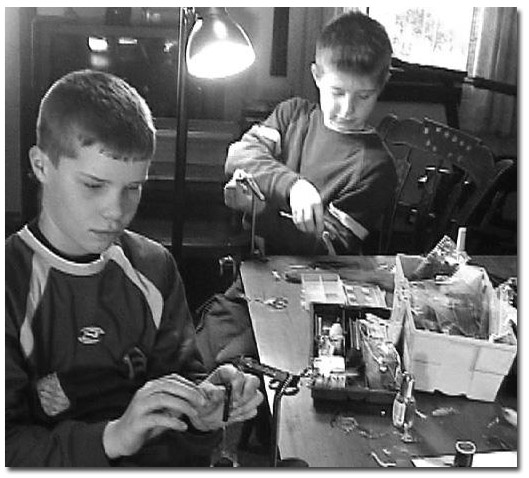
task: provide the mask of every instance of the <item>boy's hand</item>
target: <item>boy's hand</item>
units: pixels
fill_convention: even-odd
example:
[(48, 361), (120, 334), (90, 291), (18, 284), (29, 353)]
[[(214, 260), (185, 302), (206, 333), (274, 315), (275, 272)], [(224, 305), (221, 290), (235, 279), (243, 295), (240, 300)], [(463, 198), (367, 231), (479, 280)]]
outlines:
[(320, 194), (316, 188), (308, 181), (300, 178), (292, 187), (290, 193), (290, 204), (292, 215), (292, 219), (297, 228), (303, 232), (311, 234), (316, 234), (319, 238), (323, 231), (323, 214), (324, 212)]
[(212, 430), (220, 428), (222, 424), (225, 388), (223, 385), (230, 383), (232, 388), (231, 401), (232, 399), (228, 423), (238, 422), (247, 420), (255, 416), (257, 412), (257, 407), (263, 400), (263, 394), (258, 390), (260, 382), (258, 378), (250, 374), (244, 373), (230, 364), (218, 366), (209, 377), (200, 384), (200, 387), (208, 398), (208, 405), (196, 416), (189, 417), (194, 427), (202, 431)]
[(185, 415), (192, 420), (199, 414), (198, 410), (206, 406), (207, 400), (203, 392), (199, 387), (188, 380), (176, 374), (172, 374), (149, 382), (136, 392), (125, 412), (119, 419), (109, 422), (106, 427), (103, 434), (103, 446), (108, 457), (112, 459), (133, 454), (139, 450), (147, 440), (168, 429), (183, 431), (187, 430), (187, 425), (181, 418)]

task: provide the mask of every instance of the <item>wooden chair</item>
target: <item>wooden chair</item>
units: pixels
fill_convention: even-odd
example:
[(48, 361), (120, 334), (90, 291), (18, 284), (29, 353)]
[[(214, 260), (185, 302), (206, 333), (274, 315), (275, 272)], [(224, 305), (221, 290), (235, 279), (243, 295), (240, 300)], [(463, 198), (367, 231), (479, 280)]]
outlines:
[(469, 254), (476, 254), (517, 255), (517, 237), (518, 233), (517, 220), (517, 192), (518, 172), (516, 159), (510, 158), (501, 158), (496, 164), (498, 172), (491, 186), (468, 220), (466, 249)]
[(415, 118), (401, 119), (389, 114), (381, 122), (378, 128), (380, 135), (395, 159), (399, 179), (393, 206), (387, 215), (381, 236), (380, 249), (381, 253), (426, 253), (446, 234), (456, 240), (458, 226), (466, 226), (495, 183), (495, 179), (508, 165), (501, 163), (496, 164), (493, 153), (481, 140), (459, 130), (426, 118), (421, 121)]

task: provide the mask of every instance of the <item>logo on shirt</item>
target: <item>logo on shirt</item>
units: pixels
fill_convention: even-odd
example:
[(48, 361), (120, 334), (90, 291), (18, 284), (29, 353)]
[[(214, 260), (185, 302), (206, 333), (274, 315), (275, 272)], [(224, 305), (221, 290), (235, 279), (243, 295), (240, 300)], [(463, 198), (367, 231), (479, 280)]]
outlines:
[(88, 345), (99, 343), (106, 332), (101, 328), (97, 326), (88, 326), (81, 329), (78, 337), (78, 341), (83, 344)]

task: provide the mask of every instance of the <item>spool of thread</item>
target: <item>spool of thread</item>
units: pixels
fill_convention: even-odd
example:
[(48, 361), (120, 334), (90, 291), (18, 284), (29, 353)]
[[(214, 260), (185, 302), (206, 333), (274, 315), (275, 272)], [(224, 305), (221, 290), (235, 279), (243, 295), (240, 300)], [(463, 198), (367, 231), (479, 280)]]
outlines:
[(223, 456), (213, 464), (212, 467), (236, 467), (238, 466), (235, 461), (231, 458), (227, 456)]
[(455, 454), (453, 466), (456, 467), (472, 467), (473, 457), (476, 451), (476, 445), (471, 441), (457, 441), (455, 445)]

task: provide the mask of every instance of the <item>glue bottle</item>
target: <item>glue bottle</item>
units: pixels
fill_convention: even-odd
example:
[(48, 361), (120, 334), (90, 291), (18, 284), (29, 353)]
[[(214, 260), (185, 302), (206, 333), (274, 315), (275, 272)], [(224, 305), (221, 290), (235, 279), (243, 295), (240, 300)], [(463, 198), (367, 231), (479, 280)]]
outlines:
[(409, 430), (413, 425), (415, 413), (415, 400), (413, 395), (414, 379), (410, 373), (404, 372), (402, 379), (401, 386), (399, 391), (394, 399), (392, 413), (393, 425), (401, 431)]

